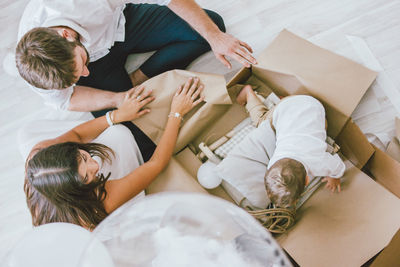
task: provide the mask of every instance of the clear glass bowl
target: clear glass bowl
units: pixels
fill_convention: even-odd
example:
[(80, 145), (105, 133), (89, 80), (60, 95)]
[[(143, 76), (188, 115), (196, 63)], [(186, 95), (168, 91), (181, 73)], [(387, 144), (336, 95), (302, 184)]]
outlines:
[(291, 266), (285, 254), (270, 234), (248, 213), (234, 204), (210, 195), (189, 193), (161, 193), (148, 196), (135, 203), (129, 202), (108, 216), (93, 232), (96, 238), (102, 241), (109, 251), (116, 267), (150, 266), (155, 267), (171, 266), (175, 267), (186, 266), (212, 267), (227, 266), (233, 267), (238, 266)]

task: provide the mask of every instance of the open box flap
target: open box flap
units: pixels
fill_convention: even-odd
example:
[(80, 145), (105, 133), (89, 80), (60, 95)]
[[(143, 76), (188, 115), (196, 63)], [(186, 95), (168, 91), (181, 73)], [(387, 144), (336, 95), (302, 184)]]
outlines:
[[(373, 146), (375, 150), (374, 154), (368, 163), (367, 167), (376, 181), (398, 197), (400, 198), (400, 163), (378, 148)], [(400, 206), (398, 206), (396, 212), (400, 214)]]
[(153, 194), (161, 192), (190, 192), (203, 193), (207, 194), (207, 191), (202, 187), (197, 182), (187, 170), (173, 157), (167, 166), (157, 178), (147, 187), (146, 192), (148, 194)]
[(397, 161), (400, 162), (400, 144), (397, 138), (398, 137), (394, 137), (389, 143), (386, 150), (386, 153), (391, 157)]
[(370, 267), (395, 266), (399, 266), (398, 265), (400, 261), (400, 254), (398, 253), (400, 249), (400, 228), (399, 230), (396, 234), (392, 239), (388, 246), (385, 248), (373, 262)]
[(157, 144), (161, 137), (169, 114), (172, 98), (179, 86), (185, 83), (189, 77), (199, 77), (201, 82), (204, 86), (203, 93), (205, 97), (204, 103), (200, 104), (189, 113), (185, 115), (183, 124), (180, 130), (175, 150), (175, 152), (179, 151), (204, 130), (205, 127), (213, 120), (220, 116), (229, 107), (232, 102), (226, 91), (226, 82), (223, 76), (219, 75), (199, 73), (180, 70), (172, 70), (159, 75), (148, 80), (143, 84), (147, 90), (152, 90), (155, 100), (150, 103), (145, 107), (151, 108), (151, 112), (135, 120), (134, 123)]
[[(317, 46), (301, 38), (284, 29), (261, 54), (257, 58), (258, 64), (253, 67), (259, 71), (262, 69), (288, 75), (295, 76), (302, 85), (306, 88), (310, 95), (315, 97), (323, 103), (327, 109), (327, 115), (329, 112), (327, 105), (334, 108), (348, 118), (352, 113), (368, 88), (376, 77), (377, 73), (353, 61)], [(340, 131), (346, 122), (346, 120), (341, 119), (339, 124), (334, 126), (335, 130), (331, 131), (335, 137)]]
[(397, 116), (395, 119), (395, 131), (397, 140), (400, 141), (400, 120)]
[(343, 128), (336, 140), (337, 143), (340, 147), (340, 152), (358, 168), (362, 169), (364, 166), (370, 159), (375, 152), (374, 147), (370, 144), (368, 140), (362, 132), (360, 128), (350, 119)]
[(253, 67), (253, 73), (258, 79), (263, 81), (271, 88), (273, 88), (273, 91), (280, 96), (297, 95), (311, 95), (317, 98), (324, 106), (328, 123), (328, 135), (333, 138), (336, 138), (350, 117), (345, 115), (334, 106), (320, 98), (314, 94), (304, 85), (305, 83), (304, 81), (302, 82), (294, 75), (277, 72), (257, 67)]
[(398, 211), (400, 206), (400, 199), (386, 190), (350, 163), (350, 167), (346, 171), (342, 185), (342, 192), (334, 195), (322, 187), (304, 204), (298, 212), (297, 223), (284, 235), (278, 237), (278, 241), (282, 246), (300, 266), (360, 266), (375, 255), (388, 244), (400, 226), (400, 215)]
[(250, 75), (251, 77), (251, 68), (247, 68), (243, 67), (235, 74), (227, 84), (228, 91), (230, 87), (239, 83), (243, 83)]

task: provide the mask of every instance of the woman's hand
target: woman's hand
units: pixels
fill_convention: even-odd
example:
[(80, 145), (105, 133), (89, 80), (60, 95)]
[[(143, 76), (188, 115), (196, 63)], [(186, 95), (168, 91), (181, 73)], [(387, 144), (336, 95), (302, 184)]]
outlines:
[(171, 108), (171, 113), (178, 113), (182, 116), (189, 112), (193, 108), (204, 100), (204, 96), (200, 95), (203, 90), (204, 86), (199, 84), (199, 78), (195, 78), (189, 78), (187, 82), (183, 85), (179, 87), (174, 96), (172, 101)]
[[(170, 160), (173, 153), (179, 131), (180, 122), (181, 120), (171, 118), (167, 120), (164, 131), (150, 160), (134, 170), (123, 178), (110, 181), (107, 181), (106, 186), (107, 195), (103, 203), (106, 211), (111, 212), (145, 189), (161, 172), (166, 167)], [(181, 115), (185, 114), (204, 99), (201, 95), (200, 95), (203, 87), (199, 85), (199, 80), (191, 78), (186, 82), (184, 86), (180, 86), (173, 98), (171, 106), (171, 112), (175, 112)]]
[(150, 109), (146, 108), (147, 109), (141, 109), (156, 98), (154, 96), (150, 96), (152, 92), (151, 90), (143, 93), (144, 89), (144, 86), (136, 86), (128, 91), (123, 102), (118, 109), (113, 111), (113, 117), (114, 123), (118, 123), (126, 121), (131, 121), (140, 117), (150, 112)]

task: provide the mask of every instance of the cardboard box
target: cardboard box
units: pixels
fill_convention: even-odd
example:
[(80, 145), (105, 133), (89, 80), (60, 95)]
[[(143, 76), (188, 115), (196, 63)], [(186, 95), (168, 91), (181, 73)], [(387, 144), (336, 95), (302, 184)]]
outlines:
[[(238, 88), (234, 85), (249, 83), (260, 88), (261, 93), (268, 94), (270, 89), (280, 96), (296, 94), (309, 94), (319, 99), (326, 109), (328, 124), (328, 133), (340, 146), (348, 167), (343, 179), (342, 194), (332, 194), (320, 187), (298, 212), (297, 223), (285, 234), (278, 237), (279, 243), (300, 266), (360, 266), (384, 249), (371, 265), (376, 266), (394, 266), (400, 262), (400, 254), (395, 251), (400, 249), (400, 163), (382, 151), (370, 144), (358, 127), (351, 121), (350, 116), (366, 91), (376, 77), (376, 73), (352, 61), (321, 48), (287, 31), (283, 31), (279, 35), (258, 58), (259, 64), (249, 69), (241, 69), (228, 84), (228, 91), (232, 98)], [(186, 172), (195, 179), (197, 169), (201, 163), (195, 156), (200, 142), (211, 143), (219, 138), (247, 116), (243, 108), (231, 102), (224, 89), (220, 88), (222, 81), (217, 77), (197, 73), (206, 87), (206, 103), (188, 116), (178, 139), (178, 146), (176, 160)], [(138, 125), (157, 142), (166, 120), (158, 118), (167, 114), (171, 96), (175, 88), (187, 77), (194, 74), (182, 71), (174, 71), (150, 80), (145, 87), (151, 88), (156, 95), (163, 95), (163, 103), (153, 103), (154, 109), (164, 105), (164, 110), (152, 118), (144, 116)], [(211, 192), (230, 200), (228, 196), (220, 188)], [(177, 176), (178, 171), (167, 169), (168, 176)], [(152, 184), (149, 190), (153, 192), (164, 190), (159, 185), (155, 191)], [(156, 184), (167, 178), (158, 178)]]

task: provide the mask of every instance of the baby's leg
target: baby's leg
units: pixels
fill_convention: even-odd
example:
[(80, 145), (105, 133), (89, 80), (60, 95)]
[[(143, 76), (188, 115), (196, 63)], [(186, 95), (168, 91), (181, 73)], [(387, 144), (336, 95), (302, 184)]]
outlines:
[(267, 118), (268, 110), (266, 107), (257, 96), (250, 85), (246, 85), (239, 93), (236, 99), (237, 103), (241, 105), (245, 105), (247, 112), (248, 112), (253, 123), (257, 126), (263, 121)]

